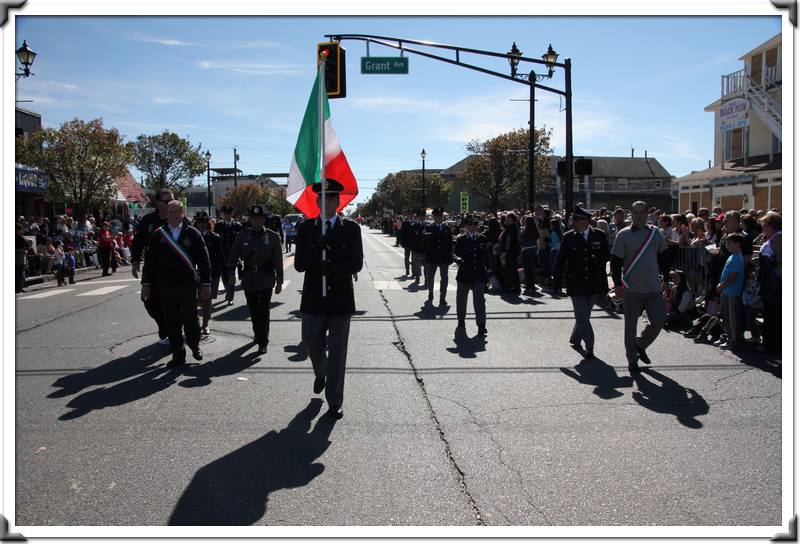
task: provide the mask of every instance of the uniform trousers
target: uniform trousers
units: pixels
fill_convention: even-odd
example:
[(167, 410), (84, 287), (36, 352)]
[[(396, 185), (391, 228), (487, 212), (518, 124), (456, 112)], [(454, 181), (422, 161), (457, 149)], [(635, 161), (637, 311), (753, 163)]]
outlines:
[[(638, 360), (637, 347), (645, 349), (652, 344), (662, 330), (666, 320), (666, 304), (660, 292), (650, 293), (632, 293), (626, 290), (623, 295), (624, 323), (624, 340), (627, 359), (630, 364), (635, 364)], [(637, 338), (637, 327), (639, 319), (644, 310), (647, 314), (648, 324)]]
[(159, 284), (161, 302), (164, 315), (165, 327), (168, 333), (171, 351), (175, 355), (179, 355), (182, 350), (182, 329), (186, 336), (187, 344), (191, 349), (195, 349), (199, 346), (200, 336), (200, 326), (197, 311), (197, 283), (184, 283), (182, 284)]
[(415, 278), (419, 278), (422, 274), (422, 266), (424, 259), (424, 252), (412, 251), (412, 274)]
[(258, 345), (267, 345), (269, 340), (270, 314), (270, 306), (273, 290), (271, 286), (270, 288), (261, 290), (245, 290), (244, 292), (251, 318), (252, 326), (255, 340)]
[(225, 301), (233, 301), (234, 297), (236, 282), (230, 282), (228, 278), (229, 278), (229, 274), (223, 274), (221, 278), (225, 289)]
[(169, 333), (165, 323), (164, 312), (162, 304), (159, 286), (156, 284), (151, 286), (149, 299), (143, 303), (148, 314), (157, 323), (159, 339), (163, 339), (168, 337)]
[(591, 312), (593, 307), (596, 302), (598, 295), (582, 296), (574, 295), (570, 297), (572, 302), (575, 319), (575, 323), (570, 338), (570, 343), (578, 344), (583, 340), (586, 351), (593, 351), (594, 347), (594, 333), (590, 321)]
[(440, 279), (440, 299), (445, 300), (448, 284), (448, 276), (449, 264), (443, 263), (425, 263), (425, 279), (429, 294), (429, 298), (433, 298), (434, 284), (434, 278), (438, 268)]
[(404, 258), (405, 272), (407, 277), (409, 275), (410, 265), (410, 261), (412, 252), (410, 248), (404, 248)]
[(303, 314), (301, 338), (308, 349), (316, 379), (326, 379), (325, 393), (326, 401), (330, 407), (342, 407), (350, 324), (351, 320), (351, 315), (333, 315)]
[(457, 281), (456, 304), (457, 316), (459, 321), (464, 321), (466, 316), (467, 299), (470, 292), (472, 292), (474, 310), (476, 317), (476, 322), (479, 327), (485, 327), (486, 323), (485, 294), (485, 280), (471, 282)]

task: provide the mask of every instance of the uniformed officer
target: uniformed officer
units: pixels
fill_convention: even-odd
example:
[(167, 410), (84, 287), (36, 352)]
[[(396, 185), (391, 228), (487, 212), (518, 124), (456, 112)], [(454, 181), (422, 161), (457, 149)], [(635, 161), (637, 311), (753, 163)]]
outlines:
[(191, 226), (184, 216), (183, 204), (175, 199), (168, 204), (167, 225), (156, 230), (150, 240), (142, 274), (141, 299), (146, 302), (150, 297), (153, 286), (158, 286), (165, 323), (173, 356), (167, 366), (177, 366), (185, 364), (186, 351), (183, 345), (182, 327), (188, 344), (195, 360), (202, 360), (203, 355), (199, 345), (201, 334), (197, 311), (198, 298), (203, 301), (209, 298), (210, 276), (210, 261), (203, 237), (198, 230)]
[(269, 341), (270, 307), (273, 287), (276, 295), (281, 292), (283, 281), (282, 246), (278, 233), (265, 228), (266, 214), (265, 206), (257, 205), (249, 208), (249, 220), (250, 228), (244, 230), (236, 236), (226, 262), (229, 284), (235, 284), (234, 271), (239, 260), (243, 261), (242, 286), (250, 313), (255, 341), (261, 354), (267, 353), (267, 346)]
[(208, 299), (204, 301), (200, 301), (203, 317), (201, 333), (204, 336), (210, 335), (210, 331), (208, 327), (211, 315), (211, 308), (212, 300), (216, 299), (220, 280), (222, 275), (226, 272), (226, 265), (222, 245), (221, 237), (213, 231), (210, 225), (210, 219), (207, 212), (203, 211), (199, 211), (195, 216), (194, 225), (203, 236), (209, 255), (211, 270), (210, 295)]
[[(144, 215), (136, 229), (131, 249), (131, 273), (134, 278), (139, 278), (141, 260), (146, 257), (145, 252), (148, 247), (153, 234), (157, 229), (167, 225), (167, 219), (168, 203), (175, 198), (169, 189), (159, 189), (154, 196), (156, 211)], [(165, 323), (162, 309), (160, 293), (157, 285), (151, 285), (149, 297), (144, 302), (145, 310), (156, 323), (158, 328), (159, 343), (163, 345), (169, 345), (168, 333)]]
[(424, 211), (420, 209), (415, 212), (415, 218), (411, 226), (409, 233), (409, 244), (412, 254), (412, 274), (414, 278), (414, 283), (419, 283), (422, 272), (422, 266), (424, 262), (425, 242), (424, 243), (425, 225), (425, 215)]
[(456, 332), (464, 332), (465, 326), (466, 309), (468, 296), (471, 290), (473, 297), (473, 303), (479, 334), (484, 336), (488, 333), (486, 328), (485, 287), (491, 262), (490, 245), (486, 236), (478, 233), (478, 219), (471, 216), (466, 216), (462, 223), (466, 228), (466, 232), (458, 237), (455, 242), (454, 251), (458, 265), (458, 271), (456, 277), (457, 284), (456, 305), (458, 324)]
[(273, 213), (273, 208), (271, 204), (268, 203), (264, 205), (265, 213), (265, 228), (279, 234), (279, 235), (282, 246), (284, 242), (284, 234), (281, 219), (279, 215)]
[[(411, 245), (413, 236), (412, 235), (412, 220), (403, 218), (400, 229), (399, 241), (404, 250), (404, 255), (405, 277), (409, 276), (411, 257), (412, 252)], [(409, 212), (408, 216), (413, 216), (414, 212)]]
[[(326, 235), (321, 234), (322, 223), (319, 217), (298, 223), (294, 266), (297, 271), (305, 273), (301, 300), (302, 324), (302, 339), (307, 348), (314, 368), (315, 378), (313, 389), (317, 395), (324, 389), (328, 408), (328, 414), (337, 419), (343, 417), (343, 395), (350, 322), (355, 310), (353, 275), (359, 272), (363, 265), (363, 250), (360, 227), (354, 221), (338, 216), (339, 194), (343, 189), (342, 183), (328, 177), (326, 191), (325, 207)], [(322, 210), (321, 184), (317, 183), (312, 188), (318, 195), (318, 205)], [(323, 277), (325, 281), (325, 293), (323, 296)]]
[(440, 291), (439, 306), (447, 306), (446, 295), (448, 283), (448, 269), (453, 260), (453, 232), (444, 222), (444, 210), (441, 206), (433, 210), (434, 223), (426, 228), (425, 235), (425, 258), (426, 284), (428, 288), (428, 302), (433, 303), (434, 278), (438, 268), (440, 279)]
[[(571, 297), (575, 318), (575, 324), (569, 342), (574, 349), (589, 359), (594, 358), (594, 335), (590, 320), (591, 311), (599, 295), (607, 295), (609, 289), (605, 264), (611, 259), (606, 233), (590, 226), (591, 213), (577, 206), (572, 215), (573, 229), (566, 232), (563, 236), (554, 275), (554, 288), (557, 293), (561, 290), (561, 279), (566, 271), (567, 281), (567, 294)], [(584, 344), (585, 350), (581, 347), (581, 340)]]
[[(215, 227), (216, 232), (220, 235), (222, 241), (223, 255), (227, 263), (227, 261), (230, 250), (236, 237), (243, 229), (243, 226), (232, 218), (234, 210), (233, 206), (228, 205), (221, 208), (223, 220), (217, 223)], [(235, 282), (228, 282), (228, 274), (223, 274), (222, 280), (226, 290), (226, 300), (229, 306), (233, 304), (235, 288)], [(241, 276), (241, 267), (240, 269), (240, 278)]]

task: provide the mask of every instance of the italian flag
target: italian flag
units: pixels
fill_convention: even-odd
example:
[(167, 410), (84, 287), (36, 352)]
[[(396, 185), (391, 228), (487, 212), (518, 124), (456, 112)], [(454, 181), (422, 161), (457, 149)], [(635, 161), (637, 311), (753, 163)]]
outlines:
[[(340, 211), (358, 195), (357, 182), (342, 150), (337, 136), (332, 125), (330, 117), (329, 101), (325, 92), (320, 92), (320, 76), (318, 72), (305, 112), (293, 156), (289, 174), (286, 199), (305, 215), (310, 218), (320, 216), (320, 210), (317, 204), (317, 194), (312, 191), (312, 185), (320, 182), (321, 167), (320, 162), (321, 154), (320, 129), (324, 130), (324, 176), (340, 182), (344, 188), (341, 194), (337, 211)], [(320, 128), (320, 109), (323, 110), (323, 124)]]

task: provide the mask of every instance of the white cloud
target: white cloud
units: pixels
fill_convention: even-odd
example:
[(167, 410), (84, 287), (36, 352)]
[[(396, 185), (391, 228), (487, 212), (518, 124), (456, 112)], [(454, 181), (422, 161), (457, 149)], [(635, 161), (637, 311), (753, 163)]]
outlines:
[(44, 90), (57, 91), (74, 91), (78, 90), (78, 86), (74, 84), (67, 83), (50, 80), (37, 80), (36, 83), (38, 87)]
[(309, 70), (313, 70), (313, 65), (303, 64), (284, 64), (268, 63), (225, 61), (199, 61), (198, 66), (203, 69), (214, 70), (218, 70), (255, 75), (295, 75), (308, 74)]
[(442, 109), (443, 104), (428, 100), (419, 100), (407, 97), (393, 96), (374, 96), (372, 97), (363, 97), (354, 98), (349, 105), (352, 107), (368, 111), (380, 111), (385, 113), (389, 113), (393, 110), (400, 112), (415, 111), (438, 111)]
[(232, 50), (247, 49), (264, 49), (277, 48), (282, 46), (278, 42), (274, 42), (265, 40), (252, 40), (254, 41), (236, 42), (231, 44), (224, 49)]
[(188, 102), (187, 100), (183, 99), (164, 97), (157, 96), (152, 99), (153, 103), (166, 105), (173, 104), (183, 104)]
[(175, 39), (148, 36), (137, 32), (128, 36), (128, 39), (148, 43), (153, 43), (170, 46), (197, 46), (198, 44)]

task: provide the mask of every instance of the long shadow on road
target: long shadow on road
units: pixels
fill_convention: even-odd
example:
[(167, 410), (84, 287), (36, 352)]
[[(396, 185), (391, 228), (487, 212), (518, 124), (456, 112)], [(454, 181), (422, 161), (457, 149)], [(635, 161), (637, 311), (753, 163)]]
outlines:
[(595, 386), (593, 393), (599, 397), (608, 400), (620, 397), (624, 394), (616, 389), (621, 388), (631, 387), (634, 381), (629, 377), (623, 377), (619, 376), (614, 368), (603, 361), (596, 358), (592, 360), (584, 359), (572, 369), (564, 368), (560, 368), (561, 372), (582, 384), (591, 385)]
[[(639, 391), (632, 392), (634, 400), (642, 406), (655, 412), (675, 415), (680, 423), (690, 428), (699, 429), (704, 425), (696, 418), (709, 413), (709, 405), (697, 391), (682, 386), (675, 381), (650, 368), (646, 368), (639, 374), (633, 376)], [(651, 376), (660, 382), (660, 386), (646, 378), (645, 375)]]
[(206, 525), (251, 525), (259, 521), (266, 512), (270, 494), (281, 489), (290, 489), (306, 486), (324, 471), (324, 465), (316, 461), (331, 444), (329, 438), (335, 423), (333, 418), (322, 416), (311, 431), (311, 423), (320, 411), (322, 404), (321, 399), (315, 398), (293, 418), (286, 428), (279, 431), (271, 431), (255, 441), (203, 467), (197, 472), (179, 500), (168, 522), (169, 525), (195, 526)]
[(179, 383), (180, 386), (189, 388), (203, 386), (211, 384), (212, 378), (236, 374), (250, 367), (259, 360), (260, 355), (255, 351), (245, 356), (245, 352), (253, 346), (254, 342), (251, 341), (222, 357), (217, 358), (199, 366), (191, 366), (185, 369), (183, 374), (190, 378)]

